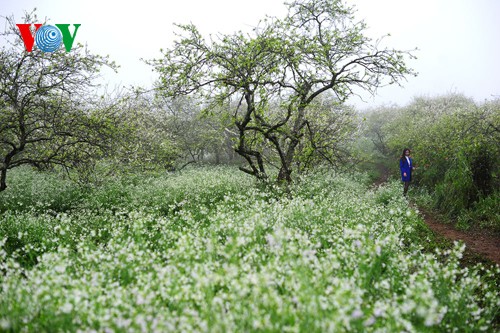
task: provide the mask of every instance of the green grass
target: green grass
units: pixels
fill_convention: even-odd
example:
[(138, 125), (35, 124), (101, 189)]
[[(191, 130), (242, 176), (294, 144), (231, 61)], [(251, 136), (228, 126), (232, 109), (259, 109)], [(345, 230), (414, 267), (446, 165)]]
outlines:
[(0, 330), (36, 332), (141, 331), (176, 332), (289, 332), (376, 332), (380, 331), (437, 332), (460, 332), (493, 331), (500, 304), (499, 289), (494, 279), (500, 272), (483, 266), (463, 267), (460, 263), (464, 248), (460, 244), (436, 250), (425, 244), (421, 218), (402, 197), (400, 183), (392, 182), (379, 189), (370, 189), (367, 175), (336, 175), (324, 173), (305, 176), (293, 185), (288, 195), (278, 188), (257, 186), (253, 179), (231, 168), (199, 168), (172, 174), (145, 174), (109, 178), (98, 188), (81, 189), (54, 174), (39, 174), (26, 169), (16, 171), (7, 190), (1, 193), (0, 240)]

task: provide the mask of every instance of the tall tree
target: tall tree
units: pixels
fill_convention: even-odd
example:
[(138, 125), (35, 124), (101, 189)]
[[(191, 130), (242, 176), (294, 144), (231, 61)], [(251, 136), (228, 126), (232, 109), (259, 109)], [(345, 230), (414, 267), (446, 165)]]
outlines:
[[(284, 19), (266, 18), (249, 36), (240, 32), (230, 35), (222, 35), (216, 40), (205, 40), (194, 25), (180, 25), (183, 33), (172, 49), (166, 51), (163, 58), (147, 62), (160, 74), (158, 88), (173, 96), (198, 93), (207, 98), (210, 106), (215, 104), (230, 105), (230, 101), (237, 101), (235, 109), (226, 110), (231, 114), (239, 136), (235, 151), (246, 159), (248, 166), (239, 169), (260, 178), (267, 178), (265, 163), (266, 152), (275, 152), (279, 161), (278, 180), (290, 182), (299, 144), (307, 138), (318, 137), (325, 148), (324, 138), (310, 132), (313, 127), (316, 133), (328, 132), (319, 130), (320, 126), (331, 126), (320, 122), (309, 111), (317, 97), (332, 92), (339, 102), (343, 102), (359, 88), (374, 93), (377, 88), (385, 84), (398, 83), (407, 76), (415, 73), (405, 65), (405, 57), (413, 57), (410, 52), (384, 48), (363, 34), (367, 26), (362, 22), (354, 22), (354, 10), (339, 0), (299, 0), (288, 4), (289, 13)], [(268, 112), (271, 103), (280, 103), (280, 112)], [(319, 147), (313, 143), (309, 147)]]
[[(14, 18), (14, 16), (6, 17), (6, 30), (1, 34), (6, 42), (0, 50), (0, 191), (5, 191), (7, 171), (24, 164), (31, 164), (39, 167), (55, 164), (70, 165), (87, 158), (86, 154), (92, 154), (94, 149), (103, 148), (104, 139), (109, 129), (105, 124), (102, 113), (93, 112), (86, 99), (91, 93), (94, 80), (103, 66), (116, 67), (107, 58), (93, 54), (81, 44), (74, 46), (69, 53), (64, 50), (52, 52), (43, 52), (35, 47), (31, 52), (26, 51)], [(25, 14), (23, 22), (38, 23), (35, 12)]]

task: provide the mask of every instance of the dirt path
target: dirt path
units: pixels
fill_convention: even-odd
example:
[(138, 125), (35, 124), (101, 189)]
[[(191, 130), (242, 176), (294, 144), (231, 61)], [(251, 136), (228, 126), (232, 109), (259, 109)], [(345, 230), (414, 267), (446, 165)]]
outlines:
[[(425, 222), (434, 233), (452, 241), (462, 240), (466, 245), (466, 249), (479, 256), (491, 260), (500, 266), (500, 237), (489, 234), (487, 230), (458, 231), (453, 225), (439, 222), (433, 215), (433, 214), (419, 208), (419, 210)], [(381, 176), (381, 177), (374, 182), (374, 186), (379, 186), (388, 180), (388, 170), (382, 166), (378, 166)]]
[(499, 265), (500, 265), (500, 237), (496, 237), (487, 233), (487, 231), (483, 230), (461, 231), (457, 230), (452, 225), (439, 222), (431, 213), (420, 210), (426, 223), (433, 232), (453, 241), (458, 240), (463, 241), (468, 249), (474, 253), (479, 255), (492, 261)]

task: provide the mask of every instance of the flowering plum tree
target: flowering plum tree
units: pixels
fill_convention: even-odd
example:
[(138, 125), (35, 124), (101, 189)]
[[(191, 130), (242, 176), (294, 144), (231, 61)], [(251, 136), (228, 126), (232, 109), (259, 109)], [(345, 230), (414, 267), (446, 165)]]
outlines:
[[(239, 169), (259, 178), (267, 178), (265, 159), (266, 153), (274, 152), (279, 162), (278, 181), (290, 182), (298, 146), (306, 138), (315, 138), (307, 132), (321, 121), (310, 115), (309, 108), (320, 95), (332, 94), (340, 104), (360, 89), (374, 93), (377, 88), (385, 84), (398, 83), (407, 75), (416, 74), (405, 63), (405, 58), (413, 56), (410, 52), (384, 48), (363, 34), (366, 27), (365, 22), (354, 22), (354, 9), (349, 7), (340, 0), (297, 0), (288, 4), (288, 14), (284, 19), (266, 18), (249, 35), (239, 32), (229, 35), (219, 35), (218, 39), (205, 39), (194, 25), (179, 25), (182, 33), (172, 48), (164, 52), (163, 58), (148, 61), (161, 76), (156, 86), (170, 96), (176, 96), (197, 93), (206, 98), (208, 108), (218, 105), (237, 105), (233, 108), (227, 107), (225, 112), (232, 117), (238, 137), (234, 150), (248, 162), (248, 166)], [(269, 104), (278, 102), (280, 106), (280, 112), (269, 112)]]

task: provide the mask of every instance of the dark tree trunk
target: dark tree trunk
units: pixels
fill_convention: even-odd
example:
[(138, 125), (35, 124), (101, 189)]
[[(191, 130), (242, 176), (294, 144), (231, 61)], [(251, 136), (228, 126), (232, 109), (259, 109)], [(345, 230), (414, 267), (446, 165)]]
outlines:
[(298, 108), (297, 113), (297, 117), (295, 120), (293, 128), (290, 137), (290, 141), (285, 154), (280, 154), (281, 164), (280, 170), (278, 176), (278, 182), (286, 181), (287, 183), (291, 183), (292, 180), (291, 175), (293, 170), (292, 165), (294, 160), (296, 148), (300, 141), (300, 138), (304, 135), (301, 133), (306, 123), (305, 118), (305, 105), (303, 101), (302, 103), (304, 106)]
[(11, 166), (12, 160), (17, 154), (22, 152), (25, 148), (26, 142), (24, 134), (24, 124), (22, 124), (21, 129), (23, 135), (21, 139), (21, 143), (19, 147), (16, 147), (6, 155), (3, 162), (3, 166), (0, 170), (0, 192), (6, 189), (7, 188), (6, 181), (6, 177), (7, 171)]
[(291, 183), (292, 179), (291, 178), (291, 169), (283, 165), (282, 165), (279, 172), (277, 180), (280, 183), (284, 182)]
[(246, 141), (246, 132), (250, 130), (248, 126), (252, 118), (252, 114), (254, 113), (255, 109), (254, 96), (252, 91), (246, 92), (244, 97), (247, 104), (244, 118), (240, 121), (236, 121), (235, 124), (238, 128), (239, 136), (238, 145), (234, 151), (244, 158), (248, 163), (250, 169), (239, 167), (240, 170), (257, 178), (262, 180), (267, 179), (267, 176), (264, 165), (264, 160), (261, 152), (248, 147)]
[(295, 149), (299, 142), (300, 141), (296, 139), (291, 141), (288, 148), (286, 153), (281, 159), (281, 165), (280, 170), (278, 176), (278, 182), (284, 182), (291, 183), (292, 180), (291, 175), (293, 170), (292, 167), (293, 162), (295, 154)]
[(5, 190), (7, 186), (6, 183), (6, 178), (7, 170), (6, 168), (2, 168), (0, 172), (0, 192), (4, 191)]

